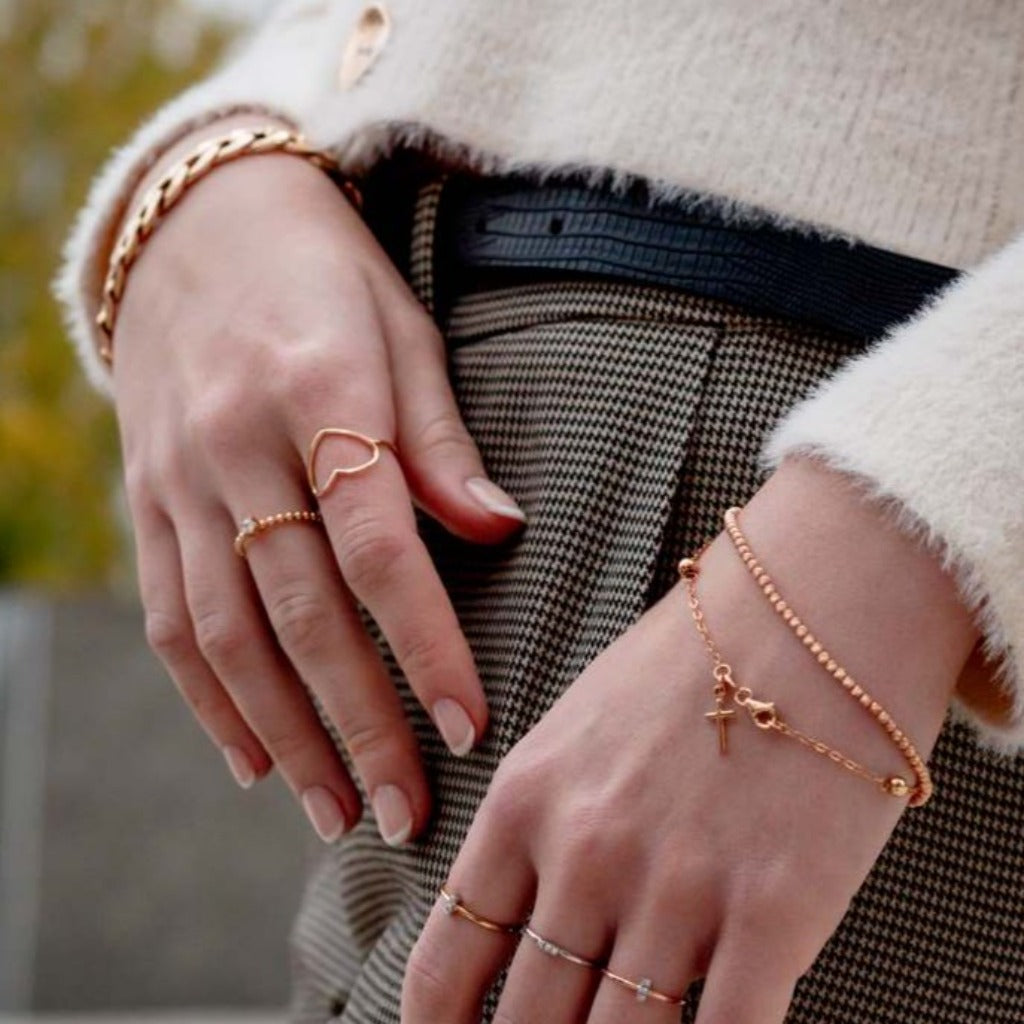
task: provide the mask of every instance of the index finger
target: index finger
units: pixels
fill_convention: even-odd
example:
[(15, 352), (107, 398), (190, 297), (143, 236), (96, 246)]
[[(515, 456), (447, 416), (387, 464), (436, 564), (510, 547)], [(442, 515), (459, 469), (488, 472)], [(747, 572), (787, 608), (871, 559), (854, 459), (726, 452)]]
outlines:
[(413, 690), (434, 721), (449, 748), (457, 755), (467, 755), (487, 725), (487, 705), (472, 655), (444, 585), (417, 530), (412, 501), (393, 442), (385, 430), (372, 434), (364, 425), (385, 421), (385, 417), (369, 411), (350, 413), (342, 425), (326, 424), (316, 430), (306, 459), (330, 541), (345, 582), (378, 623)]

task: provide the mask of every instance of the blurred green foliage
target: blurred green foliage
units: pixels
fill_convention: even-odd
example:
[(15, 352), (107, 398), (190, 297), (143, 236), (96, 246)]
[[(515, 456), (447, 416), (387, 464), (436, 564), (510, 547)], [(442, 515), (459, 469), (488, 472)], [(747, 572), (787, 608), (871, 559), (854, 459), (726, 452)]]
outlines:
[(58, 589), (108, 580), (125, 572), (125, 531), (116, 498), (120, 473), (115, 423), (109, 407), (87, 384), (61, 326), (60, 312), (49, 291), (62, 245), (90, 181), (107, 156), (147, 114), (210, 66), (226, 39), (226, 26), (209, 24), (175, 0), (0, 0), (0, 63), (5, 84), (0, 93), (0, 333), (0, 583), (34, 583)]

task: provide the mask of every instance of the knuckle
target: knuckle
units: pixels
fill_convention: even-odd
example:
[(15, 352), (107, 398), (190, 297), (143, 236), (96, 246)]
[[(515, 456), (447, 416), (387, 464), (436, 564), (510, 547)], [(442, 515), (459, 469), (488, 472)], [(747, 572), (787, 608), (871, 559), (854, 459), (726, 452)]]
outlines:
[(444, 408), (429, 418), (421, 427), (415, 442), (423, 454), (438, 457), (442, 457), (448, 454), (463, 452), (469, 445), (469, 436), (458, 414), (451, 408)]
[(251, 433), (245, 411), (249, 404), (232, 388), (221, 388), (206, 395), (187, 413), (185, 419), (186, 431), (201, 451), (205, 452), (214, 465), (226, 465), (232, 462), (243, 449)]
[(277, 361), (272, 375), (274, 393), (284, 408), (324, 408), (338, 391), (338, 374), (327, 358), (322, 345), (318, 342), (291, 344), (286, 349), (288, 357)]
[(285, 648), (300, 657), (311, 655), (322, 650), (329, 631), (329, 614), (325, 601), (308, 591), (286, 590), (272, 599), (268, 613), (277, 635)]
[(397, 531), (384, 529), (370, 518), (349, 526), (346, 531), (340, 563), (343, 575), (356, 592), (370, 593), (380, 588), (386, 588), (390, 582), (394, 581), (408, 550), (408, 539)]
[(394, 745), (397, 723), (385, 718), (369, 718), (356, 722), (345, 722), (341, 728), (341, 732), (350, 755), (357, 761), (364, 761), (368, 758), (378, 756), (384, 751), (390, 750)]
[(184, 617), (161, 609), (147, 609), (144, 624), (146, 640), (151, 650), (167, 663), (180, 663), (193, 651), (193, 640), (189, 626)]
[(396, 657), (406, 673), (417, 676), (430, 674), (443, 669), (446, 661), (446, 646), (445, 638), (437, 632), (431, 632), (422, 626), (396, 638), (394, 644)]
[(451, 995), (451, 979), (446, 978), (433, 953), (433, 943), (425, 934), (414, 948), (408, 960), (402, 988), (402, 1005), (403, 1015), (408, 1012), (415, 1012), (418, 1019), (441, 1022), (450, 1018), (452, 1004)]
[(248, 632), (243, 622), (218, 609), (203, 609), (194, 614), (194, 624), (196, 643), (206, 659), (213, 665), (220, 665), (230, 670), (239, 663), (249, 642)]

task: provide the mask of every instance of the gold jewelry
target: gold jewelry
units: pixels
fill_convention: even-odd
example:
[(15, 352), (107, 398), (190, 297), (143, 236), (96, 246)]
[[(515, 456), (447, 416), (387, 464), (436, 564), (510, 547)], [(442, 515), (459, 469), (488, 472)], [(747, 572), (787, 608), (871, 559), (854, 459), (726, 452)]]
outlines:
[(301, 157), (338, 179), (339, 186), (357, 210), (362, 208), (362, 196), (353, 179), (344, 175), (336, 161), (327, 153), (309, 147), (301, 135), (290, 129), (271, 126), (261, 128), (240, 128), (204, 141), (174, 165), (147, 191), (138, 208), (127, 222), (111, 253), (103, 286), (100, 308), (94, 321), (102, 336), (98, 355), (109, 367), (113, 363), (112, 339), (117, 314), (130, 268), (135, 262), (143, 246), (166, 214), (192, 186), (218, 166), (245, 156), (269, 153), (285, 153)]
[[(379, 459), (381, 446), (387, 447), (397, 456), (398, 450), (395, 444), (385, 439), (375, 439), (356, 431), (349, 429), (328, 427), (318, 431), (311, 441), (306, 462), (308, 485), (313, 495), (319, 499), (327, 494), (342, 476), (353, 475), (374, 465)], [(320, 446), (328, 438), (333, 436), (342, 436), (354, 438), (367, 446), (371, 454), (366, 460), (352, 467), (339, 467), (333, 468), (326, 482), (322, 487), (318, 485), (315, 470), (315, 459)]]
[(670, 996), (653, 988), (651, 979), (645, 977), (636, 982), (615, 973), (606, 968), (602, 968), (602, 974), (611, 980), (632, 990), (635, 994), (637, 1001), (644, 1002), (649, 998), (672, 1005), (683, 1005), (686, 1001), (686, 995), (679, 997)]
[(247, 557), (247, 545), (250, 540), (262, 533), (282, 525), (304, 522), (309, 523), (322, 523), (322, 518), (319, 512), (315, 511), (302, 510), (284, 512), (261, 518), (251, 517), (244, 519), (234, 540), (234, 550), (241, 557)]
[[(724, 513), (726, 529), (737, 551), (769, 601), (811, 654), (843, 686), (844, 690), (876, 719), (907, 761), (917, 780), (917, 786), (910, 792), (909, 805), (922, 806), (930, 797), (934, 789), (928, 768), (909, 738), (897, 725), (888, 711), (848, 674), (814, 636), (778, 593), (770, 577), (753, 555), (748, 541), (739, 527), (738, 519), (739, 507), (732, 507)], [(894, 776), (885, 781), (896, 796), (906, 795), (909, 789), (908, 783), (902, 778)]]
[(504, 934), (519, 935), (522, 929), (522, 925), (505, 925), (486, 918), (470, 910), (462, 901), (460, 896), (448, 888), (446, 883), (440, 887), (440, 896), (443, 904), (442, 909), (447, 916), (457, 915), (486, 930)]
[(549, 956), (561, 958), (576, 965), (592, 969), (602, 969), (602, 964), (579, 956), (569, 951), (563, 947), (543, 937), (527, 925), (522, 928), (523, 934), (532, 940), (541, 952)]
[(815, 752), (827, 757), (841, 767), (878, 785), (888, 796), (901, 797), (911, 793), (909, 804), (915, 807), (925, 802), (931, 791), (930, 780), (913, 791), (905, 779), (898, 775), (886, 776), (875, 775), (863, 766), (822, 741), (812, 738), (784, 720), (775, 703), (756, 699), (749, 687), (738, 685), (732, 674), (732, 668), (724, 659), (709, 631), (696, 592), (696, 580), (700, 570), (699, 559), (711, 542), (709, 540), (694, 557), (680, 559), (677, 569), (688, 590), (688, 602), (696, 626), (713, 661), (714, 695), (716, 708), (705, 715), (718, 729), (720, 754), (727, 754), (726, 726), (733, 720), (725, 705), (728, 700), (747, 711), (755, 725), (764, 730), (775, 730), (800, 742)]

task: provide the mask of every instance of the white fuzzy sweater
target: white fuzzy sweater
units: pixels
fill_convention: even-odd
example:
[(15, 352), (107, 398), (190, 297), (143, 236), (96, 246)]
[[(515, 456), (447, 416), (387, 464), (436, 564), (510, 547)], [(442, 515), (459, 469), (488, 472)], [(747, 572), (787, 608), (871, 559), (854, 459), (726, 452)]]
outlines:
[(338, 84), (343, 51), (364, 5), (356, 0), (284, 0), (266, 22), (211, 76), (155, 113), (100, 172), (69, 240), (56, 288), (73, 338), (94, 383), (107, 388), (92, 323), (109, 244), (132, 187), (163, 149), (190, 128), (234, 108), (260, 108), (291, 119), (316, 144), (332, 148), (347, 170), (364, 171), (398, 142), (426, 145), (455, 162), (484, 170), (523, 169), (539, 177), (571, 167), (617, 184), (642, 174), (665, 196), (698, 193), (739, 219), (768, 218), (814, 232), (845, 236), (970, 271), (925, 310), (854, 359), (789, 411), (764, 439), (760, 463), (770, 470), (790, 451), (813, 451), (837, 468), (857, 475), (902, 527), (942, 557), (983, 635), (955, 691), (953, 714), (970, 724), (981, 744), (1005, 753), (1024, 751), (1024, 236), (1024, 166), (1024, 6), (1015, 0), (611, 0), (390, 0), (391, 34), (376, 39), (366, 72), (348, 89)]

